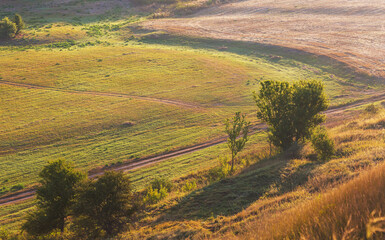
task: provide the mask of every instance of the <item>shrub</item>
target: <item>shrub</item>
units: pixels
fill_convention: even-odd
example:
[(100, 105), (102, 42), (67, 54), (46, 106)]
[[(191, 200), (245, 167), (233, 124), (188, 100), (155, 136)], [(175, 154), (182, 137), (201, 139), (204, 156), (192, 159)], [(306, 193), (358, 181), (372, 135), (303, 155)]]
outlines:
[(171, 192), (173, 185), (171, 181), (165, 178), (154, 178), (150, 183), (150, 184), (153, 189), (160, 190), (163, 188), (165, 188), (167, 192)]
[(335, 152), (334, 142), (329, 137), (325, 128), (323, 127), (319, 127), (315, 129), (314, 129), (313, 133), (311, 137), (311, 142), (314, 149), (317, 154), (319, 159), (324, 161), (332, 159), (331, 158)]
[(23, 28), (24, 30), (25, 24), (22, 18), (19, 14), (15, 14), (14, 18), (14, 22), (16, 25), (17, 29), (16, 34), (20, 32)]
[(209, 170), (209, 175), (210, 181), (214, 181), (221, 180), (227, 177), (231, 172), (231, 167), (228, 163), (228, 159), (226, 157), (222, 157), (218, 159), (219, 163), (219, 165)]
[(24, 185), (20, 184), (18, 184), (13, 186), (10, 188), (11, 193), (12, 192), (14, 192), (20, 190), (24, 188)]
[(165, 178), (159, 178), (157, 177), (151, 181), (149, 186), (146, 189), (146, 193), (142, 201), (146, 204), (152, 204), (156, 203), (165, 198), (172, 189), (173, 185), (171, 181)]
[(17, 32), (17, 25), (13, 22), (7, 17), (4, 17), (0, 22), (0, 38), (11, 38), (15, 36)]
[(375, 105), (373, 103), (369, 105), (365, 108), (365, 112), (369, 114), (373, 114), (373, 115), (378, 113), (379, 111), (379, 107)]
[(194, 181), (190, 181), (186, 182), (184, 186), (182, 187), (182, 191), (187, 192), (189, 192), (197, 188), (197, 185), (195, 179)]
[(146, 188), (146, 193), (143, 199), (143, 203), (148, 204), (154, 204), (165, 198), (168, 194), (167, 190), (165, 187), (161, 186), (160, 189), (155, 189), (151, 186), (150, 186)]

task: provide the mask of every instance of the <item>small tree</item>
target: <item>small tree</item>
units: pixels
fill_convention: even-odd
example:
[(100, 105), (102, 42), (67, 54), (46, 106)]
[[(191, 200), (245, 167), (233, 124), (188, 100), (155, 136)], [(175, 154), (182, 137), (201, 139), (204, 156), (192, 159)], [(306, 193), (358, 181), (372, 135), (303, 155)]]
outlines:
[(58, 228), (62, 232), (64, 231), (65, 221), (70, 211), (70, 207), (72, 203), (75, 192), (75, 187), (80, 181), (86, 177), (84, 174), (74, 170), (71, 164), (62, 160), (58, 160), (50, 163), (46, 166), (43, 169), (39, 174), (41, 186), (37, 188), (37, 210), (28, 215), (26, 223), (23, 225), (23, 229), (32, 235), (41, 235), (49, 233)]
[(258, 94), (254, 93), (254, 98), (258, 108), (257, 117), (269, 125), (269, 138), (273, 145), (286, 149), (292, 145), (295, 131), (293, 121), (291, 120), (292, 116), (292, 100), (293, 87), (288, 82), (270, 81), (263, 81), (261, 84), (261, 88)]
[(316, 128), (315, 128), (311, 136), (311, 142), (313, 147), (317, 154), (319, 159), (323, 161), (326, 161), (331, 159), (335, 153), (335, 149), (333, 140), (329, 138), (328, 134), (325, 128), (323, 127), (318, 127)]
[(226, 130), (225, 130), (228, 135), (228, 139), (227, 144), (231, 152), (231, 170), (229, 171), (233, 172), (234, 170), (234, 161), (236, 156), (244, 147), (248, 139), (248, 131), (250, 123), (245, 120), (245, 115), (241, 115), (241, 112), (237, 112), (232, 120), (228, 119), (227, 119), (225, 123), (226, 127)]
[(15, 23), (11, 21), (7, 16), (0, 21), (0, 38), (11, 38), (15, 36), (17, 32), (17, 27)]
[(324, 121), (325, 117), (320, 113), (328, 108), (326, 97), (323, 91), (323, 84), (318, 81), (301, 81), (291, 84), (285, 82), (268, 80), (261, 82), (261, 88), (258, 94), (254, 93), (254, 98), (258, 108), (257, 115), (260, 119), (268, 124), (270, 133), (269, 136), (271, 142), (276, 146), (286, 150), (296, 142), (309, 138), (312, 130), (316, 126)]
[(15, 14), (14, 18), (14, 22), (16, 25), (17, 29), (16, 34), (18, 34), (21, 30), (25, 28), (25, 24), (21, 16), (22, 15), (16, 14)]
[(122, 231), (128, 220), (128, 218), (134, 211), (130, 180), (121, 172), (108, 171), (102, 176), (96, 180), (89, 180), (83, 183), (79, 188), (76, 197), (77, 200), (73, 207), (73, 214), (75, 218), (75, 224), (76, 228), (83, 232), (88, 237), (93, 239), (104, 234), (104, 233), (108, 236), (112, 236)]

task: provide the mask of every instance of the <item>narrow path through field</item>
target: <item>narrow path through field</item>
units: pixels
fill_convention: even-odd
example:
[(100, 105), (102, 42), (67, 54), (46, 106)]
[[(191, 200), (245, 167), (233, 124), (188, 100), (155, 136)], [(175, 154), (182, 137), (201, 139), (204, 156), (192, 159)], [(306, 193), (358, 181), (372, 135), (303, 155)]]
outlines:
[[(227, 141), (227, 137), (220, 137), (220, 138), (203, 143), (192, 146), (156, 156), (149, 157), (140, 159), (136, 161), (127, 163), (122, 165), (111, 168), (106, 169), (102, 169), (96, 172), (91, 170), (89, 176), (91, 178), (93, 178), (103, 174), (107, 170), (125, 171), (130, 171), (145, 167), (165, 160), (180, 156), (223, 143)], [(385, 100), (385, 93), (380, 93), (367, 98), (362, 100), (358, 100), (354, 102), (327, 110), (324, 113), (329, 116), (339, 114), (346, 110), (363, 105), (373, 102), (381, 101)], [(11, 204), (21, 201), (33, 198), (35, 195), (36, 189), (27, 189), (22, 191), (2, 197), (0, 197), (0, 206)], [(266, 125), (262, 123), (258, 123), (251, 127), (250, 134), (253, 134), (260, 131), (268, 129)]]
[(203, 109), (203, 107), (195, 104), (187, 103), (168, 99), (164, 99), (148, 97), (144, 96), (138, 96), (130, 95), (122, 93), (98, 92), (90, 91), (70, 90), (51, 87), (45, 86), (41, 86), (32, 84), (18, 83), (2, 80), (0, 80), (0, 84), (5, 85), (20, 87), (32, 89), (37, 89), (55, 91), (63, 92), (73, 94), (81, 94), (97, 96), (105, 96), (114, 97), (129, 98), (147, 101), (165, 104), (172, 105), (180, 106), (190, 108)]

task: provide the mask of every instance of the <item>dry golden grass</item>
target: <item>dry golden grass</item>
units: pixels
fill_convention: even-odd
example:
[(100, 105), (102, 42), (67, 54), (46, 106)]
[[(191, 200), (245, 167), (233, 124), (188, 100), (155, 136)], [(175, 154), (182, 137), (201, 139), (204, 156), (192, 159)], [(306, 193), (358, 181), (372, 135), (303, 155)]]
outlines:
[[(349, 182), (325, 194), (320, 195), (313, 200), (304, 203), (288, 211), (271, 216), (267, 219), (260, 220), (247, 224), (246, 227), (239, 236), (232, 234), (219, 237), (222, 239), (295, 239), (364, 239), (367, 232), (372, 232), (376, 230), (368, 228), (374, 224), (378, 224), (379, 219), (375, 217), (385, 212), (385, 194), (383, 190), (385, 186), (385, 164), (382, 164), (363, 174)], [(383, 239), (384, 235), (378, 233), (374, 234), (374, 239)]]
[[(382, 216), (385, 210), (385, 195), (382, 190), (385, 186), (385, 139), (383, 123), (385, 116), (384, 112), (373, 115), (361, 110), (355, 110), (356, 118), (334, 127), (328, 130), (336, 143), (338, 156), (327, 162), (316, 161), (314, 152), (309, 146), (305, 146), (297, 158), (291, 159), (286, 155), (280, 155), (272, 159), (256, 160), (257, 153), (250, 153), (252, 166), (240, 169), (237, 174), (222, 181), (214, 183), (204, 182), (204, 172), (192, 174), (182, 179), (177, 180), (178, 186), (195, 179), (199, 188), (191, 193), (176, 192), (152, 208), (131, 232), (123, 235), (123, 239), (302, 239), (363, 239), (368, 232), (375, 239), (382, 239), (378, 231), (382, 229), (384, 222)], [(258, 149), (259, 154), (268, 152), (266, 148)]]

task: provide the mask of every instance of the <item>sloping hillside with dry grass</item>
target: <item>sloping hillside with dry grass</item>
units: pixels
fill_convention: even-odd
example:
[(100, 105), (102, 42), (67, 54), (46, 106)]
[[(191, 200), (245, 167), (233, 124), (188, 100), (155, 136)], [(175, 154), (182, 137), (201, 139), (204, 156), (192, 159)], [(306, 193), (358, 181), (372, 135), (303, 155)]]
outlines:
[[(130, 232), (123, 235), (125, 239), (285, 239), (333, 239), (362, 239), (366, 233), (372, 232), (377, 240), (382, 238), (377, 231), (374, 235), (375, 227), (380, 227), (383, 222), (377, 222), (385, 209), (382, 189), (385, 183), (384, 170), (385, 143), (384, 126), (384, 110), (377, 114), (369, 113), (363, 107), (352, 111), (356, 119), (339, 121), (338, 117), (329, 119), (328, 126), (337, 148), (336, 157), (326, 162), (318, 161), (310, 145), (305, 145), (298, 156), (288, 152), (270, 157), (267, 146), (262, 142), (259, 147), (242, 155), (239, 160), (237, 174), (219, 181), (212, 181), (212, 170), (202, 171), (175, 181), (176, 187), (169, 197), (148, 209)], [(196, 187), (186, 192), (186, 185), (192, 182), (196, 183)], [(335, 121), (340, 122), (336, 127)]]

